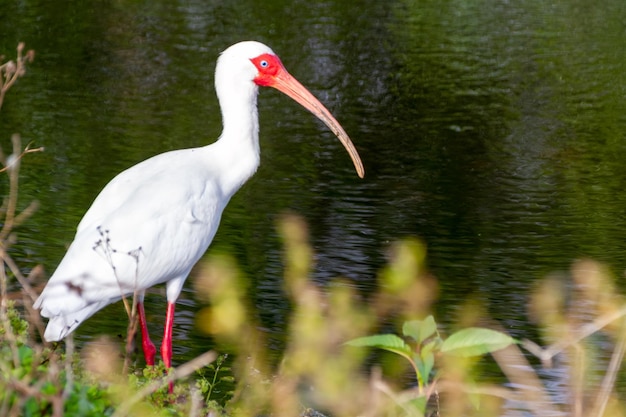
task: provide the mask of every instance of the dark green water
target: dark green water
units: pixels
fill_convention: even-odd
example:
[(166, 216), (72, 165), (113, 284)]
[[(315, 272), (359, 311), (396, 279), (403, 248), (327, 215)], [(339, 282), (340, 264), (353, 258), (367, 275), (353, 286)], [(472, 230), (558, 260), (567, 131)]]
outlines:
[[(589, 257), (608, 263), (623, 288), (626, 265), (626, 136), (626, 2), (609, 0), (601, 7), (575, 0), (549, 5), (542, 1), (448, 1), (262, 2), (169, 1), (25, 2), (2, 6), (0, 52), (10, 56), (19, 40), (37, 51), (36, 61), (8, 98), (0, 115), (0, 142), (6, 148), (14, 131), (47, 152), (30, 156), (23, 165), (21, 190), (24, 203), (35, 197), (42, 207), (22, 231), (18, 257), (25, 268), (41, 262), (52, 273), (72, 238), (75, 227), (97, 193), (116, 173), (159, 152), (211, 143), (222, 129), (213, 86), (214, 61), (221, 50), (242, 39), (257, 39), (273, 47), (289, 70), (331, 109), (355, 142), (366, 166), (366, 179), (358, 180), (342, 147), (312, 116), (278, 92), (263, 90), (260, 97), (262, 165), (255, 177), (234, 197), (226, 211), (213, 247), (232, 252), (252, 281), (252, 300), (272, 341), (280, 348), (288, 310), (282, 290), (281, 246), (275, 231), (275, 219), (287, 210), (299, 213), (309, 222), (317, 261), (315, 279), (321, 284), (339, 275), (348, 277), (364, 292), (372, 291), (389, 243), (405, 236), (418, 236), (428, 244), (430, 267), (439, 280), (442, 295), (437, 307), (442, 322), (452, 320), (454, 309), (470, 295), (484, 302), (490, 314), (515, 336), (527, 336), (526, 302), (530, 286), (549, 272), (567, 270), (574, 259)], [(175, 360), (179, 363), (211, 347), (211, 341), (194, 329), (193, 316), (198, 307), (190, 287), (182, 296), (175, 331)], [(119, 305), (96, 316), (78, 332), (80, 341), (102, 332), (117, 334), (126, 328)], [(166, 298), (157, 290), (148, 300), (154, 335), (160, 334)]]

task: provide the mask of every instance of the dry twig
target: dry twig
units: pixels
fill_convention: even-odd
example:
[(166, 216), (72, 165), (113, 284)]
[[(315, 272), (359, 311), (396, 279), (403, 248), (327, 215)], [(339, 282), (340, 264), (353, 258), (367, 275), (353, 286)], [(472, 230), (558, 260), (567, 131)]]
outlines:
[(26, 62), (32, 62), (34, 59), (34, 51), (32, 50), (27, 51), (25, 56), (23, 53), (25, 44), (21, 41), (17, 47), (17, 57), (16, 61), (9, 61), (1, 65), (0, 66), (0, 109), (3, 103), (6, 92), (14, 85), (18, 78), (25, 74), (25, 66)]

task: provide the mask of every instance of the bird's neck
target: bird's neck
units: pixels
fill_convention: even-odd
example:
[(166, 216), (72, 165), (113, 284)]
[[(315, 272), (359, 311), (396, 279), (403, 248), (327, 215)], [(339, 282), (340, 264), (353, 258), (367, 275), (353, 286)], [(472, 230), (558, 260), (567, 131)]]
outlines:
[(231, 89), (226, 92), (218, 90), (218, 96), (222, 113), (223, 130), (217, 144), (222, 149), (220, 153), (222, 159), (220, 162), (229, 173), (226, 178), (229, 184), (224, 184), (227, 188), (231, 189), (233, 193), (256, 172), (260, 162), (260, 154), (258, 134), (259, 130), (257, 104), (258, 87), (251, 85), (242, 86), (238, 89)]
[(245, 151), (251, 151), (259, 155), (258, 131), (259, 131), (257, 104), (257, 90), (256, 86), (252, 92), (245, 91), (246, 94), (230, 94), (224, 99), (220, 97), (220, 105), (222, 113), (223, 129), (220, 140), (231, 142), (238, 148), (238, 152)]

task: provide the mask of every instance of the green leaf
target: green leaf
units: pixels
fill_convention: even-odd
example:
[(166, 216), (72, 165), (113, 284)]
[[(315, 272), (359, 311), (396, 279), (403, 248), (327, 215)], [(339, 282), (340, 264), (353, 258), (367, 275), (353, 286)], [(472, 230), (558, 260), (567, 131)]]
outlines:
[(425, 412), (427, 404), (427, 398), (424, 396), (420, 396), (409, 401), (408, 404), (415, 408), (416, 411), (418, 411), (419, 415), (423, 415)]
[(503, 333), (489, 329), (483, 328), (467, 328), (454, 333), (444, 341), (441, 347), (442, 352), (463, 357), (478, 356), (502, 349), (516, 342), (513, 338)]
[(404, 335), (412, 338), (419, 344), (423, 343), (426, 340), (435, 334), (437, 330), (437, 326), (435, 320), (431, 314), (426, 319), (422, 320), (415, 320), (404, 322), (402, 331)]
[(20, 365), (26, 369), (27, 367), (29, 371), (32, 364), (34, 355), (33, 351), (30, 347), (23, 345), (18, 348), (18, 356), (20, 361)]
[(404, 335), (410, 337), (419, 343), (420, 341), (420, 332), (421, 320), (413, 320), (411, 321), (407, 321), (403, 323), (402, 331)]
[(435, 343), (429, 343), (424, 346), (420, 352), (421, 371), (424, 379), (424, 383), (428, 383), (431, 372), (434, 366), (435, 359), (433, 351), (435, 346)]
[(411, 355), (411, 348), (405, 341), (396, 335), (392, 334), (384, 334), (382, 335), (377, 335), (362, 337), (346, 342), (347, 345), (358, 347), (375, 347), (406, 355)]
[(33, 397), (31, 397), (26, 400), (22, 409), (23, 414), (21, 414), (25, 417), (29, 417), (32, 416), (41, 415), (40, 409), (40, 405), (37, 400)]
[(44, 383), (40, 390), (41, 393), (47, 395), (55, 395), (58, 391), (57, 386), (51, 382), (47, 382), (45, 383)]

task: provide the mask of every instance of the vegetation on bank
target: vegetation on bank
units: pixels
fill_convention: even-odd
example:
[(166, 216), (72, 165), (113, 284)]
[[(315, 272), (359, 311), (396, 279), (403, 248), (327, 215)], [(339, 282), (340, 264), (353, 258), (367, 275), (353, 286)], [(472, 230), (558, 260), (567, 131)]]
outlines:
[[(21, 159), (43, 149), (22, 145), (18, 135), (12, 135), (12, 153), (0, 154), (1, 170), (7, 175), (8, 191), (1, 208), (0, 255), (4, 263), (0, 271), (0, 416), (295, 416), (498, 416), (502, 415), (567, 416), (626, 416), (626, 398), (619, 398), (618, 381), (626, 347), (626, 304), (605, 267), (589, 260), (575, 261), (567, 278), (552, 276), (540, 281), (529, 294), (528, 313), (539, 328), (542, 343), (512, 339), (496, 322), (485, 317), (474, 304), (459, 306), (463, 319), (457, 330), (440, 327), (431, 312), (437, 293), (437, 282), (426, 269), (426, 249), (418, 240), (407, 239), (391, 246), (388, 265), (380, 272), (378, 292), (364, 300), (348, 282), (339, 280), (323, 289), (309, 279), (313, 258), (305, 223), (297, 216), (284, 216), (278, 224), (284, 243), (284, 283), (292, 307), (286, 347), (278, 364), (269, 364), (267, 347), (246, 301), (246, 283), (232, 258), (214, 254), (203, 261), (192, 279), (200, 299), (208, 305), (198, 313), (198, 324), (222, 346), (235, 353), (231, 370), (225, 357), (212, 350), (170, 371), (161, 365), (144, 369), (134, 368), (130, 359), (135, 319), (130, 308), (128, 346), (104, 338), (77, 351), (70, 336), (64, 343), (53, 345), (40, 342), (44, 324), (32, 306), (37, 294), (32, 285), (44, 273), (40, 267), (24, 272), (11, 256), (11, 248), (19, 242), (16, 229), (36, 211), (36, 202), (18, 212), (19, 167)], [(25, 73), (26, 64), (35, 56), (19, 45), (16, 61), (0, 62), (0, 107), (9, 88)], [(485, 364), (497, 365), (500, 380), (485, 376)], [(393, 352), (401, 361), (377, 353), (381, 350)], [(170, 380), (176, 382), (172, 395), (167, 390)], [(234, 386), (234, 392), (225, 393), (222, 386)]]

